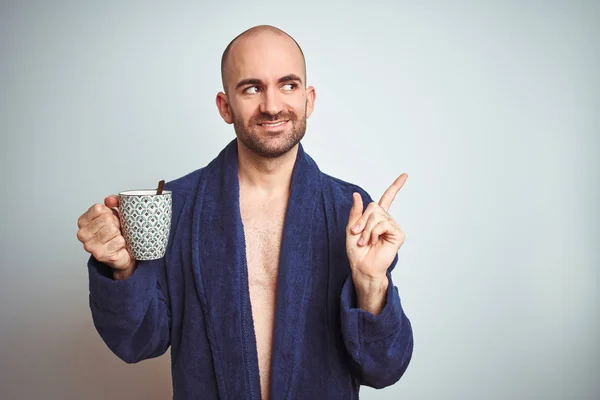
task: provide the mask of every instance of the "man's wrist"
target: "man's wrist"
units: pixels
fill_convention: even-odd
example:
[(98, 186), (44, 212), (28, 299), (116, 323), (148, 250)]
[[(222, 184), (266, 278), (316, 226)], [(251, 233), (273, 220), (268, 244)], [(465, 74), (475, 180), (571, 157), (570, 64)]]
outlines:
[(378, 277), (368, 276), (353, 272), (352, 276), (357, 298), (357, 306), (362, 309), (371, 313), (376, 316), (380, 314), (386, 303), (387, 293), (389, 281), (386, 275)]
[(113, 279), (116, 280), (125, 280), (131, 277), (133, 274), (138, 263), (134, 260), (132, 260), (132, 264), (129, 268), (121, 269), (113, 269)]

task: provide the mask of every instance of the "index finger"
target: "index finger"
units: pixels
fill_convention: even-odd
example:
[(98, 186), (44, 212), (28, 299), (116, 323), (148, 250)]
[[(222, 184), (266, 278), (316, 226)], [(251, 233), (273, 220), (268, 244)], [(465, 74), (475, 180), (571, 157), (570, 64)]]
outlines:
[(391, 205), (397, 194), (403, 186), (408, 177), (407, 173), (402, 173), (394, 182), (385, 192), (381, 198), (378, 204), (387, 212)]
[(95, 204), (89, 208), (84, 214), (79, 217), (78, 222), (78, 228), (82, 228), (89, 223), (99, 216), (105, 213), (112, 213), (112, 210), (106, 206), (102, 204)]

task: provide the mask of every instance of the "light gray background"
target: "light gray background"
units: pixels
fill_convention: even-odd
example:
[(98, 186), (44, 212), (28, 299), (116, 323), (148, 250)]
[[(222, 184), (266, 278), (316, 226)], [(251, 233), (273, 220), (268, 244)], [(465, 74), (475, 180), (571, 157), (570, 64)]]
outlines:
[(402, 171), (410, 177), (390, 211), (408, 234), (394, 277), (416, 334), (413, 362), (399, 383), (382, 391), (363, 389), (363, 399), (599, 399), (599, 215), (600, 3), (577, 1), (340, 2), (189, 2), (169, 5), (146, 2), (11, 2), (0, 5), (0, 124), (2, 156), (0, 318), (0, 399), (165, 399), (171, 396), (169, 356), (126, 366), (107, 349), (93, 328), (88, 305), (86, 255), (76, 237), (76, 218), (92, 204), (119, 190), (154, 186), (160, 178), (172, 180), (208, 163), (233, 136), (233, 128), (221, 121), (213, 100), (220, 87), (219, 63), (222, 50), (233, 37), (250, 26), (262, 23), (277, 25), (298, 39), (307, 56), (309, 83), (317, 88), (317, 103), (303, 144), (325, 172), (359, 184), (377, 198)]

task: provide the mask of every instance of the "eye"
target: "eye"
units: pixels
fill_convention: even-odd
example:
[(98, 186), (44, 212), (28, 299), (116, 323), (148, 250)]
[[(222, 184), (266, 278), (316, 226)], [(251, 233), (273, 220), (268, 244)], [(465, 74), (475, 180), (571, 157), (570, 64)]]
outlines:
[(287, 91), (291, 91), (296, 89), (299, 86), (295, 83), (290, 83), (283, 85), (283, 90)]
[(256, 86), (252, 86), (247, 88), (242, 91), (246, 94), (257, 94), (259, 92), (259, 88)]

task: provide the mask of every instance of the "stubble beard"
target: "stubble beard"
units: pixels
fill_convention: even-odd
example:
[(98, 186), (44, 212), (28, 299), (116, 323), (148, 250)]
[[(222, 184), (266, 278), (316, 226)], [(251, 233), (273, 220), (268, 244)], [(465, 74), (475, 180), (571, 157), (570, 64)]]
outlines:
[[(282, 112), (274, 116), (262, 113), (252, 118), (246, 126), (242, 120), (237, 118), (233, 109), (230, 109), (234, 122), (234, 128), (238, 139), (251, 151), (260, 157), (269, 158), (277, 158), (285, 154), (295, 147), (304, 137), (306, 129), (306, 104), (305, 106), (304, 115), (300, 118), (292, 112)], [(288, 132), (280, 131), (274, 131), (267, 134), (261, 134), (257, 131), (262, 128), (258, 124), (278, 120), (289, 120), (291, 127)]]

